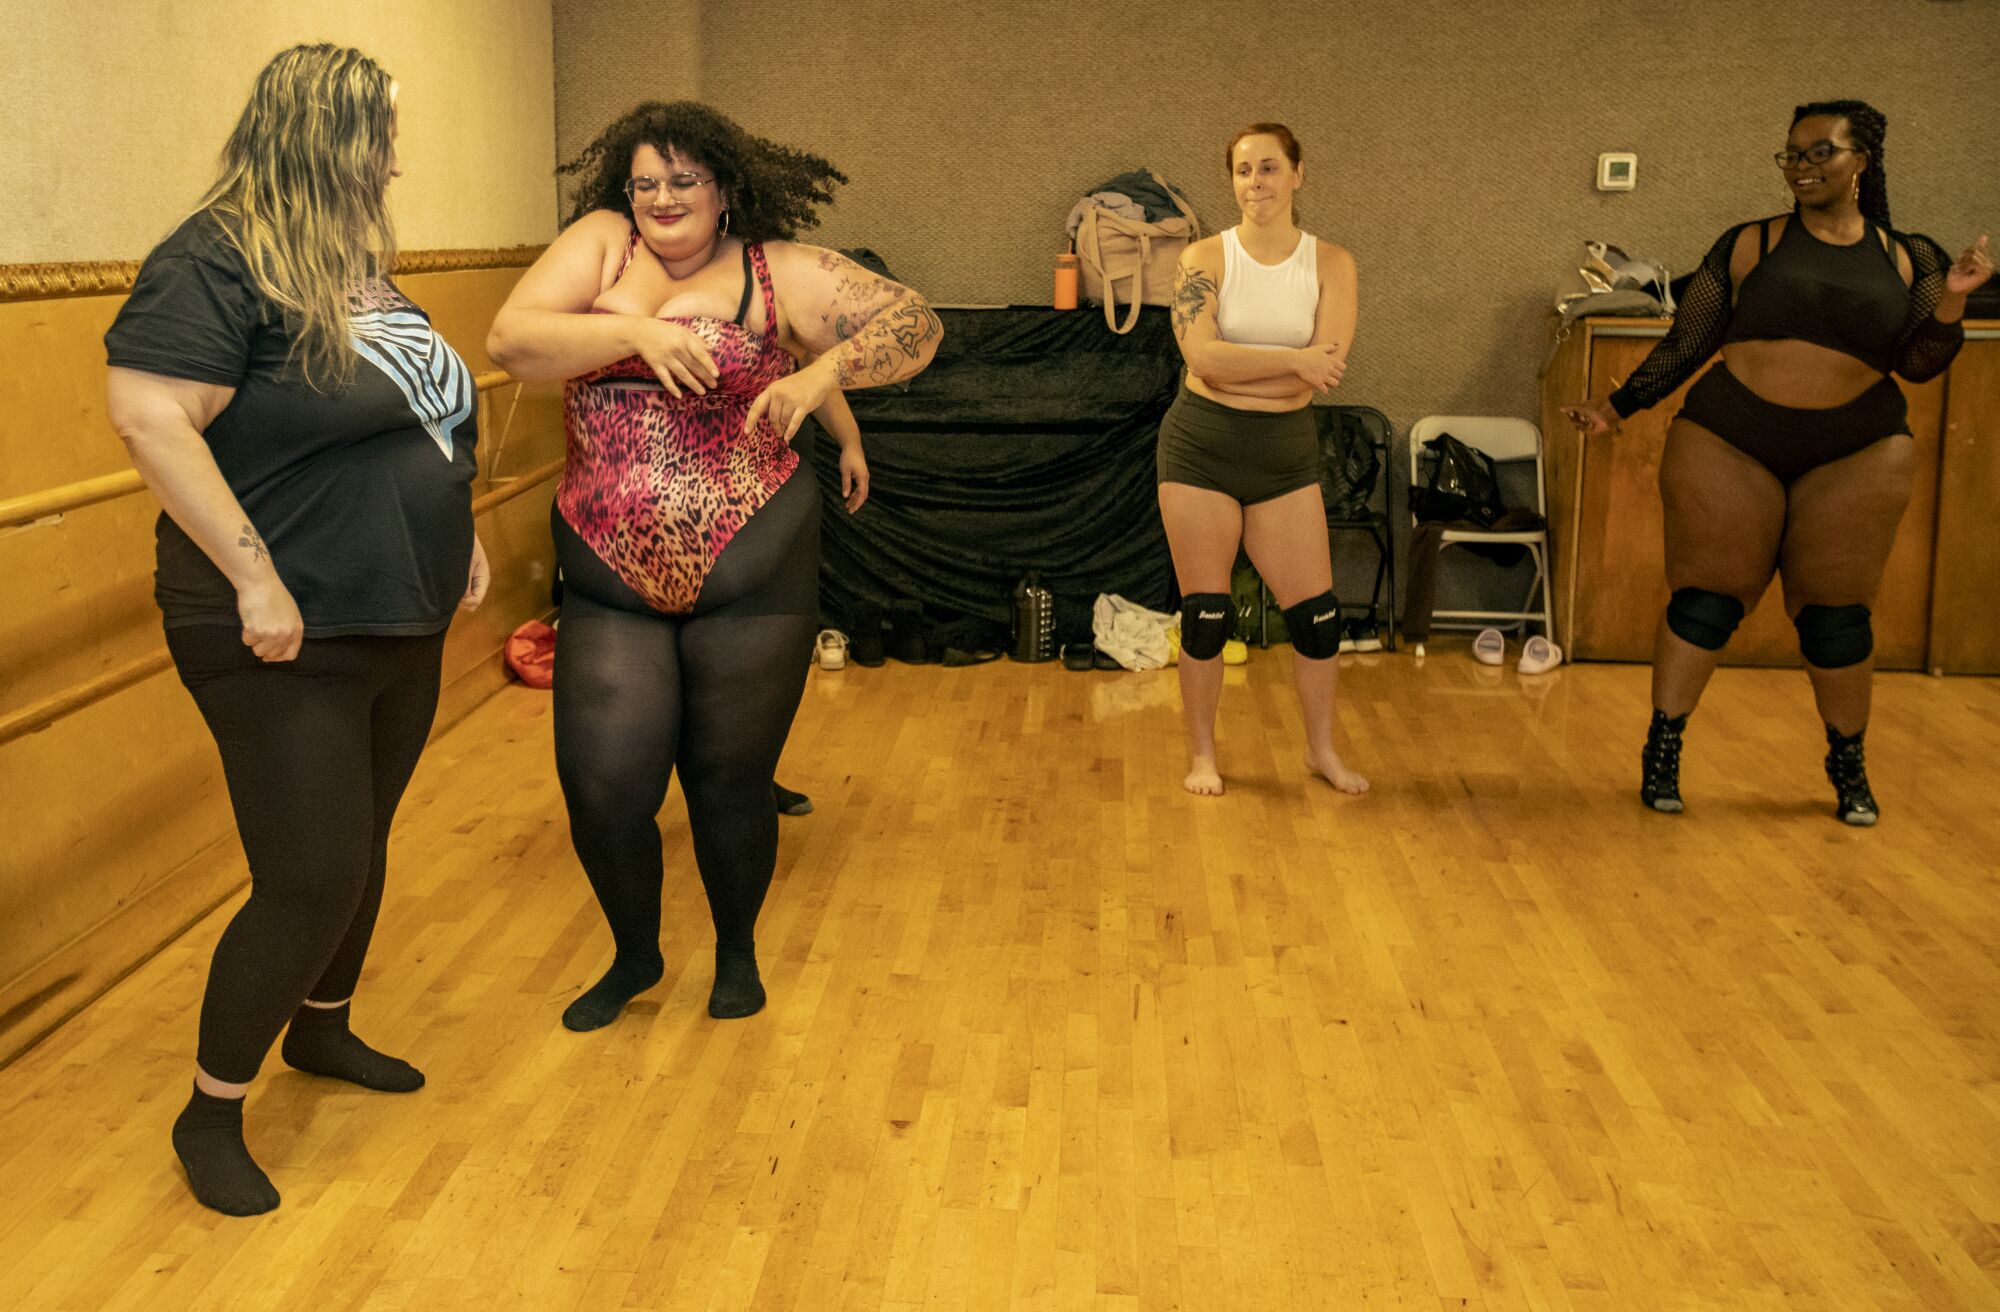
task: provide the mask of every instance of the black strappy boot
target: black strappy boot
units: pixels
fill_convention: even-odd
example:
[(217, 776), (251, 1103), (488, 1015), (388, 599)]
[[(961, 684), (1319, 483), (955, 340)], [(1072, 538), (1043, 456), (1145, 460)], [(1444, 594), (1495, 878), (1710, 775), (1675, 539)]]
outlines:
[(1830, 725), (1825, 729), (1829, 748), (1824, 763), (1827, 777), (1837, 791), (1837, 818), (1850, 825), (1865, 827), (1875, 825), (1879, 818), (1879, 809), (1867, 780), (1863, 743), (1865, 731), (1851, 735), (1842, 735)]
[(1684, 808), (1679, 789), (1679, 770), (1683, 731), (1687, 722), (1687, 715), (1671, 718), (1655, 708), (1642, 755), (1642, 774), (1641, 797), (1643, 803), (1652, 809), (1667, 813), (1680, 813)]

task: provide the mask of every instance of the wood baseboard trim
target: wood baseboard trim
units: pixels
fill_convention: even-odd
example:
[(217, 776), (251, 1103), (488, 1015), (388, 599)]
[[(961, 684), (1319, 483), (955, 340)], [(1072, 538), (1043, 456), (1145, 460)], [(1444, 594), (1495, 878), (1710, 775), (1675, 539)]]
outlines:
[(233, 831), (206, 846), (164, 878), (16, 978), (0, 986), (0, 1070), (11, 1064), (246, 887), (249, 873)]

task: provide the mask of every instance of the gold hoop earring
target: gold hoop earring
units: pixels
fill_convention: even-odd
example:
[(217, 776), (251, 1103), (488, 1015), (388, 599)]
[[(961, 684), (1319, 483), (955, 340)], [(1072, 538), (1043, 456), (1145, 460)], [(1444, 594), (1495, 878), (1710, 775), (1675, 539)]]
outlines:
[(718, 229), (718, 236), (719, 238), (727, 235), (729, 230), (730, 212), (728, 209), (723, 209), (721, 216), (721, 222)]

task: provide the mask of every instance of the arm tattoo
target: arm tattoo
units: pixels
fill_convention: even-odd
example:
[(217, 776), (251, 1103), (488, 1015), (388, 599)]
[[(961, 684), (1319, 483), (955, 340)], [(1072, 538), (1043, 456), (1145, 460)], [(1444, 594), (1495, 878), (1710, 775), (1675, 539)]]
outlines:
[(922, 369), (927, 348), (942, 336), (942, 324), (927, 302), (903, 285), (870, 272), (851, 260), (831, 252), (822, 252), (817, 261), (822, 270), (839, 274), (829, 307), (821, 317), (841, 344), (835, 351), (837, 380), (843, 389), (878, 385), (906, 378)]
[(238, 545), (252, 551), (254, 561), (261, 563), (268, 559), (268, 551), (264, 543), (253, 527), (247, 521), (242, 527)]
[(836, 363), (837, 377), (842, 389), (878, 385), (910, 377), (922, 368), (927, 351), (942, 335), (942, 324), (929, 304), (907, 290), (900, 299), (884, 311), (870, 317), (860, 325), (838, 353)]
[(1171, 296), (1171, 313), (1173, 329), (1177, 337), (1185, 334), (1215, 296), (1217, 291), (1216, 284), (1207, 273), (1183, 265), (1178, 268)]

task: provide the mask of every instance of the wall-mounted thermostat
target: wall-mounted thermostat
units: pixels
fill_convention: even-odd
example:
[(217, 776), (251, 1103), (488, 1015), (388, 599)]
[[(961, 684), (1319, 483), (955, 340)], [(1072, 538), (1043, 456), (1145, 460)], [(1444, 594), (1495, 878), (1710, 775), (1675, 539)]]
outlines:
[(1599, 154), (1596, 186), (1599, 191), (1618, 191), (1633, 190), (1636, 185), (1637, 155), (1629, 152), (1607, 152)]

